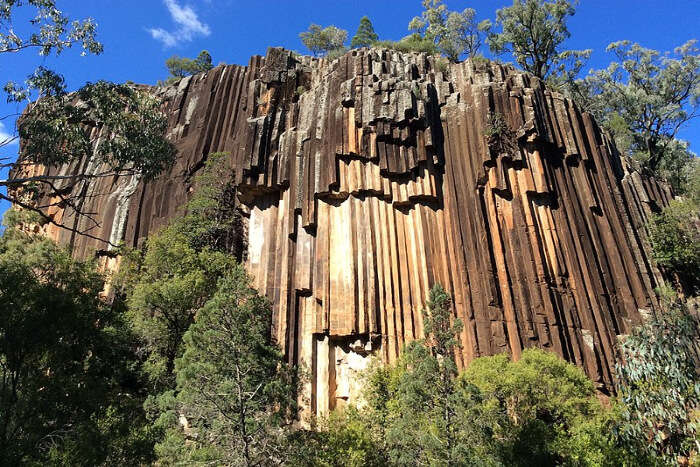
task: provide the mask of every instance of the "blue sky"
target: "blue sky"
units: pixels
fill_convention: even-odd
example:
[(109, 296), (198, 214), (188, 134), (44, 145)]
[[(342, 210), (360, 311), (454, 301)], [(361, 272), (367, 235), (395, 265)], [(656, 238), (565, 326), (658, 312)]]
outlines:
[[(268, 46), (282, 46), (304, 52), (298, 36), (312, 22), (324, 25), (332, 24), (348, 30), (352, 38), (361, 16), (366, 15), (372, 19), (376, 31), (382, 39), (398, 39), (407, 34), (407, 23), (422, 10), (420, 0), (142, 0), (57, 0), (57, 5), (73, 18), (93, 17), (98, 24), (98, 36), (106, 48), (102, 55), (81, 57), (78, 50), (69, 50), (59, 57), (42, 58), (29, 52), (0, 56), (3, 80), (21, 81), (39, 64), (50, 67), (64, 74), (70, 89), (78, 88), (87, 81), (103, 79), (119, 82), (130, 80), (140, 83), (152, 84), (168, 75), (163, 62), (171, 55), (196, 56), (201, 49), (208, 49), (215, 63), (247, 64), (251, 55), (264, 54)], [(627, 39), (658, 50), (670, 50), (700, 35), (700, 0), (582, 0), (575, 15), (568, 23), (572, 36), (565, 46), (574, 49), (594, 49), (593, 56), (586, 69), (606, 67), (612, 57), (604, 49), (610, 42)], [(461, 10), (468, 7), (476, 9), (479, 20), (494, 17), (495, 10), (512, 2), (508, 0), (445, 0), (451, 10)], [(700, 153), (700, 119), (696, 119), (684, 128), (679, 137), (690, 141), (693, 152)], [(0, 137), (15, 124), (12, 118), (0, 121)], [(0, 115), (5, 115), (22, 110), (1, 102)], [(14, 155), (18, 149), (16, 145), (0, 149), (0, 156)], [(0, 214), (7, 208), (0, 202)]]

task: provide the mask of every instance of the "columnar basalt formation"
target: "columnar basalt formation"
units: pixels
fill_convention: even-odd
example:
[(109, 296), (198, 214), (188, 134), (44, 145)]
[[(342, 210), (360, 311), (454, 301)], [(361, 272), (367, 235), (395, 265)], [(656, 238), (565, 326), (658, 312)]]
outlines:
[[(247, 228), (247, 265), (257, 289), (269, 297), (274, 307), (274, 334), (291, 361), (305, 364), (312, 376), (306, 387), (307, 410), (319, 414), (345, 403), (359, 392), (357, 374), (374, 354), (386, 362), (394, 361), (405, 343), (423, 336), (422, 310), (430, 287), (439, 282), (451, 293), (454, 316), (464, 323), (458, 362), (462, 367), (475, 357), (507, 351), (517, 358), (524, 347), (546, 347), (581, 366), (602, 390), (611, 387), (616, 338), (658, 306), (653, 290), (662, 280), (648, 258), (644, 224), (651, 212), (672, 199), (667, 186), (641, 174), (618, 153), (590, 116), (528, 74), (494, 63), (478, 66), (469, 61), (452, 65), (430, 56), (372, 49), (354, 50), (334, 61), (298, 56), (282, 49), (270, 49), (266, 57), (254, 56), (248, 66), (221, 66), (156, 91), (165, 99), (170, 121), (169, 135), (180, 151), (174, 170), (147, 184), (134, 177), (95, 180), (66, 187), (82, 197), (84, 211), (94, 213), (100, 225), (68, 208), (55, 209), (50, 214), (97, 237), (138, 247), (151, 232), (182, 211), (194, 176), (211, 152), (229, 152)], [(47, 232), (81, 257), (110, 250), (110, 244), (62, 230)], [(62, 173), (96, 169), (84, 163), (58, 169)]]

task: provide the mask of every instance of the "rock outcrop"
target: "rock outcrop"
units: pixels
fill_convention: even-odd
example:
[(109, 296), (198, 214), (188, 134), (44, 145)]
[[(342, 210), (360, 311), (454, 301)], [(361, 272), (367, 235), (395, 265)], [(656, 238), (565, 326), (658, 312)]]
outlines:
[[(221, 66), (158, 91), (166, 101), (171, 137), (180, 151), (175, 168), (149, 184), (132, 177), (102, 179), (67, 187), (83, 199), (82, 207), (98, 219), (99, 227), (67, 208), (54, 208), (51, 215), (105, 240), (139, 246), (149, 234), (179, 213), (188, 198), (192, 178), (211, 152), (229, 152), (247, 227), (247, 265), (256, 286), (274, 305), (274, 334), (292, 362), (303, 362), (312, 374), (306, 388), (307, 410), (319, 414), (345, 403), (359, 392), (357, 376), (373, 354), (390, 363), (407, 342), (423, 336), (422, 310), (430, 287), (439, 281), (453, 297), (453, 313), (464, 322), (458, 364), (464, 366), (475, 357), (509, 351), (517, 358), (524, 347), (546, 347), (581, 366), (603, 391), (611, 386), (617, 336), (624, 334), (647, 313), (659, 307), (653, 290), (662, 280), (648, 258), (644, 223), (652, 211), (672, 199), (668, 187), (640, 174), (617, 151), (590, 116), (528, 74), (500, 64), (448, 63), (425, 55), (361, 48), (333, 61), (312, 59), (273, 47), (265, 57), (253, 56), (248, 66)], [(84, 258), (97, 252), (109, 255), (110, 244), (60, 229), (46, 232)], [(56, 170), (69, 174), (90, 164), (78, 164)]]

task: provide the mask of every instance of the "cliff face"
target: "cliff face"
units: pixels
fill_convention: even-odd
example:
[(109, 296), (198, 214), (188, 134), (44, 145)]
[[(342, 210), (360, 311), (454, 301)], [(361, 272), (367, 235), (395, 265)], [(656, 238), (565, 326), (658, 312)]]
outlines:
[[(644, 224), (652, 209), (666, 204), (672, 195), (664, 185), (643, 177), (621, 158), (591, 117), (529, 75), (494, 63), (477, 69), (471, 62), (447, 65), (430, 57), (379, 50), (358, 49), (333, 62), (297, 57), (283, 49), (270, 49), (266, 57), (253, 57), (248, 66), (221, 66), (158, 91), (166, 100), (171, 137), (180, 151), (175, 169), (148, 184), (134, 178), (103, 179), (66, 188), (81, 196), (83, 211), (95, 213), (99, 226), (67, 209), (55, 208), (52, 214), (98, 237), (136, 246), (181, 209), (187, 199), (191, 180), (210, 152), (229, 152), (247, 224), (247, 264), (256, 286), (274, 305), (274, 334), (292, 361), (304, 363), (313, 375), (306, 387), (307, 411), (320, 414), (344, 403), (358, 392), (356, 373), (365, 367), (371, 354), (393, 362), (404, 343), (423, 336), (422, 309), (430, 287), (438, 281), (452, 294), (454, 315), (464, 321), (458, 362), (461, 366), (478, 356), (510, 351), (516, 358), (524, 347), (546, 347), (581, 366), (601, 388), (611, 387), (616, 338), (658, 306), (653, 290), (662, 281), (647, 257)], [(52, 229), (46, 233), (71, 246), (77, 256), (89, 256), (96, 250), (110, 250), (105, 242)], [(87, 162), (60, 169), (62, 173), (95, 169)]]

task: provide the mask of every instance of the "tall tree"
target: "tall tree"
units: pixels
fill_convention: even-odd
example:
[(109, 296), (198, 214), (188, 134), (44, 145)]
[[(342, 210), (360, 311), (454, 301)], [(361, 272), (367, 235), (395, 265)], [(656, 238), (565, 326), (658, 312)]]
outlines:
[(352, 39), (350, 45), (352, 48), (369, 47), (380, 39), (378, 37), (373, 27), (371, 20), (367, 16), (363, 16), (360, 21), (356, 34)]
[(331, 25), (324, 28), (316, 24), (311, 24), (308, 30), (299, 34), (302, 43), (312, 52), (314, 56), (324, 55), (330, 52), (343, 49), (348, 34), (346, 30), (341, 29)]
[(177, 362), (177, 394), (172, 401), (172, 409), (161, 417), (160, 423), (170, 427), (165, 440), (157, 448), (162, 460), (173, 462), (207, 461), (225, 465), (279, 465), (288, 455), (284, 448), (287, 431), (293, 418), (296, 400), (295, 376), (280, 350), (271, 340), (272, 311), (268, 301), (251, 288), (250, 282), (243, 267), (235, 264), (219, 282), (214, 297), (198, 312), (197, 319), (185, 336), (184, 354)]
[(424, 10), (420, 17), (415, 17), (409, 24), (409, 29), (435, 44), (439, 52), (443, 54), (456, 63), (464, 53), (471, 59), (477, 54), (481, 46), (481, 36), (475, 19), (477, 13), (474, 9), (468, 8), (461, 12), (449, 11), (442, 0), (423, 0)]
[(43, 237), (28, 234), (13, 225), (18, 221), (26, 222), (27, 212), (9, 210), (5, 217), (7, 227), (0, 241), (0, 465), (93, 465), (149, 462), (150, 449), (147, 430), (141, 430), (145, 423), (144, 415), (140, 408), (142, 398), (133, 368), (137, 361), (130, 349), (132, 341), (119, 312), (98, 298), (105, 282), (93, 263), (74, 261), (67, 252)]
[(380, 426), (371, 430), (384, 434), (387, 457), (393, 465), (446, 465), (451, 466), (475, 463), (488, 464), (495, 461), (496, 452), (492, 448), (486, 421), (480, 418), (482, 414), (479, 394), (473, 385), (456, 382), (457, 370), (455, 352), (462, 323), (452, 316), (449, 296), (439, 284), (431, 289), (424, 317), (426, 340), (408, 343), (395, 368), (380, 369), (370, 377), (369, 405), (372, 409), (370, 418)]
[(207, 71), (213, 68), (212, 58), (208, 51), (202, 50), (196, 58), (192, 59), (175, 55), (172, 56), (166, 60), (166, 66), (170, 74), (170, 75), (166, 83), (170, 83), (184, 77)]
[(673, 54), (659, 52), (628, 41), (611, 43), (606, 49), (617, 57), (618, 61), (612, 62), (607, 69), (597, 71), (575, 84), (575, 97), (582, 106), (593, 113), (601, 123), (609, 127), (615, 124), (630, 135), (631, 151), (644, 154), (643, 161), (646, 167), (652, 171), (657, 171), (665, 157), (671, 156), (678, 143), (675, 138), (682, 127), (700, 114), (700, 51), (693, 39), (674, 50)]
[[(511, 51), (517, 63), (527, 71), (542, 79), (553, 77), (562, 80), (570, 80), (577, 75), (592, 50), (578, 51), (562, 49), (563, 42), (570, 36), (566, 23), (569, 17), (574, 15), (577, 0), (514, 0), (512, 6), (497, 10), (495, 25), (487, 19), (478, 26), (487, 33), (487, 42), (492, 52), (499, 54)], [(500, 27), (500, 33), (495, 29)]]
[[(71, 230), (75, 229), (46, 215), (42, 209), (59, 205), (83, 215), (79, 202), (69, 194), (82, 192), (90, 181), (96, 178), (132, 174), (149, 178), (154, 176), (172, 163), (176, 151), (164, 136), (167, 120), (162, 113), (159, 100), (141, 89), (104, 82), (89, 83), (76, 93), (67, 94), (63, 77), (40, 65), (30, 74), (24, 84), (9, 82), (3, 86), (9, 101), (29, 106), (18, 122), (18, 130), (6, 141), (0, 143), (0, 147), (19, 137), (24, 139), (20, 159), (0, 158), (0, 169), (10, 169), (10, 177), (0, 180), (0, 188), (6, 188), (8, 193), (0, 193), (0, 198), (39, 213), (45, 221)], [(0, 57), (35, 50), (42, 56), (59, 55), (68, 49), (80, 45), (83, 54), (100, 54), (103, 48), (96, 38), (96, 23), (91, 19), (73, 21), (58, 8), (54, 0), (0, 1)], [(83, 164), (77, 175), (52, 175), (56, 171), (40, 174), (28, 170), (31, 165), (40, 164), (53, 168), (68, 163)], [(40, 195), (56, 200), (49, 206), (37, 206)], [(90, 158), (97, 163), (94, 171), (84, 170)], [(91, 236), (87, 231), (94, 229), (95, 224), (80, 233)], [(19, 17), (25, 24), (17, 23)]]
[(174, 388), (175, 382), (175, 360), (182, 355), (182, 338), (195, 319), (196, 312), (213, 296), (217, 283), (236, 262), (232, 238), (239, 236), (238, 227), (230, 179), (230, 172), (226, 173), (227, 154), (217, 153), (210, 156), (202, 173), (195, 179), (195, 193), (186, 206), (187, 211), (183, 217), (174, 220), (166, 227), (149, 238), (144, 252), (136, 251), (128, 253), (118, 280), (126, 295), (132, 324), (148, 356), (145, 366), (156, 393)]

